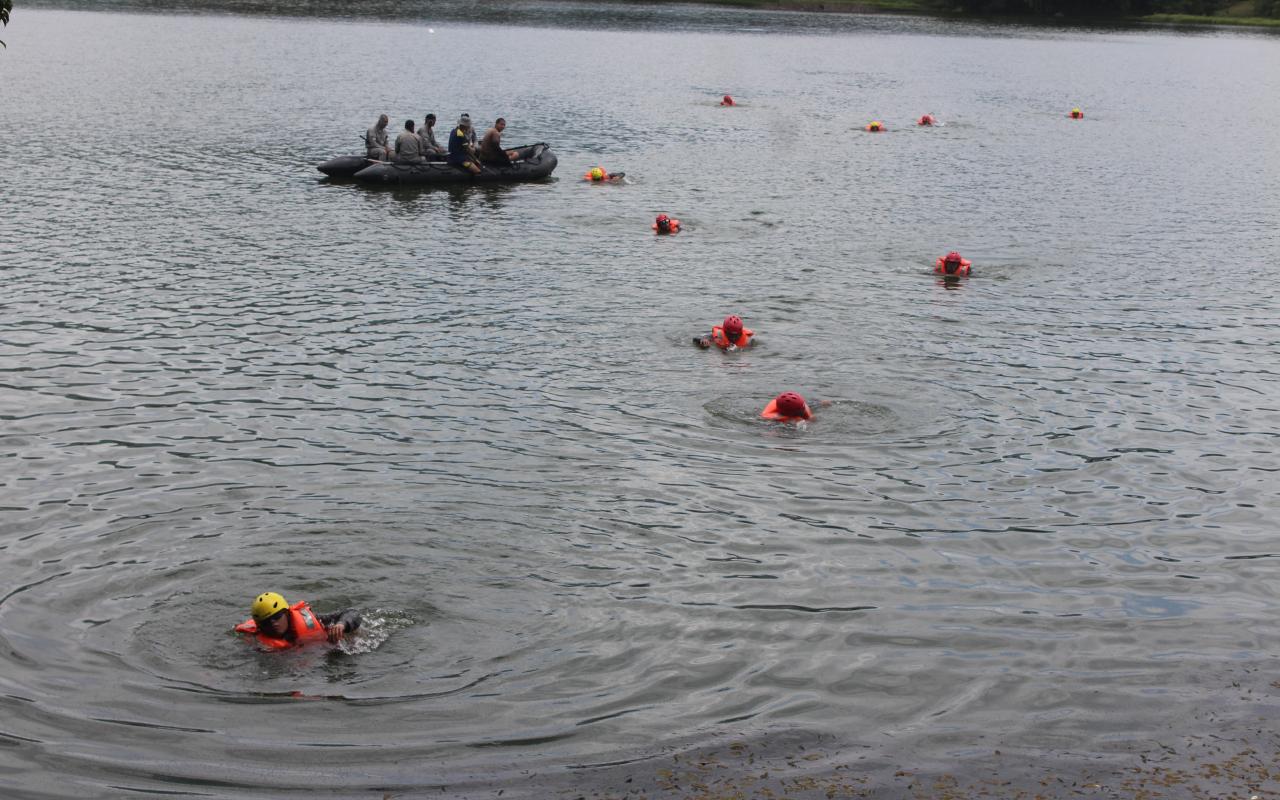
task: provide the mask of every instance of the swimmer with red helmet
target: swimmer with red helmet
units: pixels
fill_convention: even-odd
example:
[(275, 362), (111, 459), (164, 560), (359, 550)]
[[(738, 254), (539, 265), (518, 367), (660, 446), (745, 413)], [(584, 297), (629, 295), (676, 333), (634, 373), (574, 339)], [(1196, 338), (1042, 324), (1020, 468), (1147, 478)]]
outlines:
[(919, 126), (931, 126), (935, 124), (937, 120), (932, 114), (924, 114), (918, 119), (917, 124)]
[(665, 214), (659, 214), (651, 227), (657, 234), (662, 235), (679, 233), (681, 225), (680, 220), (672, 218)]
[(934, 272), (949, 277), (969, 276), (971, 272), (971, 261), (963, 259), (959, 253), (951, 250), (946, 256), (940, 257), (936, 260)]
[(736, 104), (735, 100), (730, 95), (726, 94), (723, 97), (719, 105), (724, 106), (735, 106)]
[(712, 327), (712, 331), (710, 337), (694, 337), (693, 343), (703, 349), (707, 349), (714, 345), (722, 350), (732, 350), (743, 349), (753, 344), (754, 331), (745, 327), (742, 319), (736, 315), (729, 315), (724, 320), (722, 325)]
[[(780, 394), (769, 402), (760, 414), (761, 418), (772, 421), (785, 422), (804, 422), (814, 419), (814, 414), (809, 405), (801, 395), (791, 390)], [(823, 400), (816, 404), (823, 406), (831, 405), (831, 401)]]

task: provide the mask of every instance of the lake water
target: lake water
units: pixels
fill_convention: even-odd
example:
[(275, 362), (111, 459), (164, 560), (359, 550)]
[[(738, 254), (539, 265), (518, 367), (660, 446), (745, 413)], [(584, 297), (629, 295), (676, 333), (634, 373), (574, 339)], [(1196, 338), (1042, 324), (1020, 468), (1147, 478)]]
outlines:
[[(1280, 37), (1246, 32), (1024, 28), (922, 19), (563, 4), (373, 4), (346, 18), (315, 4), (169, 8), (143, 2), (86, 10), (19, 5), (0, 50), (0, 436), (0, 794), (6, 797), (878, 797), (1131, 797), (1156, 786), (1168, 797), (1276, 797), (1280, 712), (1280, 312)], [(507, 117), (506, 143), (550, 142), (561, 163), (551, 182), (496, 188), (377, 190), (321, 178), (314, 164), (352, 151), (379, 113), (418, 118)], [(366, 613), (366, 631), (339, 650), (261, 654), (228, 632), (263, 590)], [(790, 389), (833, 402), (801, 429), (764, 423), (755, 415), (773, 394)], [(742, 314), (760, 346), (742, 353), (701, 352), (689, 342), (728, 313)], [(974, 262), (972, 278), (944, 284), (930, 272), (933, 259), (953, 248)], [(589, 186), (580, 178), (594, 164), (628, 173), (626, 185)], [(648, 225), (662, 211), (685, 221), (679, 236), (656, 238)]]

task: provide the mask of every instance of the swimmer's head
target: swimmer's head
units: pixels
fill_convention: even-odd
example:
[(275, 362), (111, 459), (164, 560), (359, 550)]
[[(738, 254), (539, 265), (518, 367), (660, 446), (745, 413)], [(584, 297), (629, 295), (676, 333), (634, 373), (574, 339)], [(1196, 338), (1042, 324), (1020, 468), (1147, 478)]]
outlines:
[(778, 413), (786, 417), (793, 417), (808, 418), (808, 411), (806, 403), (803, 397), (795, 392), (788, 391), (781, 394), (776, 398), (776, 408)]
[(251, 615), (254, 620), (260, 622), (288, 609), (288, 604), (280, 594), (273, 592), (266, 592), (258, 596), (254, 601), (251, 607)]

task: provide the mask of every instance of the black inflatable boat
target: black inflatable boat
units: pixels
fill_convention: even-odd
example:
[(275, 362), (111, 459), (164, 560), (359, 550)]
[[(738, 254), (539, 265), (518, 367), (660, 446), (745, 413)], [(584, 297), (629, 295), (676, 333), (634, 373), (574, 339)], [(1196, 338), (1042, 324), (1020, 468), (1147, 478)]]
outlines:
[[(432, 161), (421, 164), (375, 162), (353, 174), (354, 178), (362, 183), (417, 185), (472, 183), (503, 183), (533, 181), (550, 176), (559, 161), (546, 142), (508, 149), (516, 151), (518, 157), (508, 165), (484, 164), (482, 173), (473, 176), (469, 171), (442, 161)], [(320, 167), (323, 172), (325, 166), (341, 160), (335, 158)]]

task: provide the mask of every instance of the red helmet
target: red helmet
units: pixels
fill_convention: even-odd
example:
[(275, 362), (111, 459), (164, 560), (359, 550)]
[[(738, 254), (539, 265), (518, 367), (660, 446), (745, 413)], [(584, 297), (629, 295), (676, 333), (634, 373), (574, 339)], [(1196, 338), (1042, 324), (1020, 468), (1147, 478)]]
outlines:
[(669, 217), (665, 214), (659, 214), (656, 218), (656, 222), (660, 224), (664, 222), (670, 222)]
[(796, 392), (787, 391), (781, 394), (776, 399), (776, 409), (782, 415), (788, 417), (806, 417), (806, 404), (804, 398)]
[(736, 336), (742, 333), (744, 326), (742, 319), (736, 315), (730, 315), (725, 318), (723, 322), (723, 329), (728, 335)]
[(945, 256), (944, 261), (947, 262), (957, 263), (962, 260), (961, 255), (955, 251), (951, 251)]

